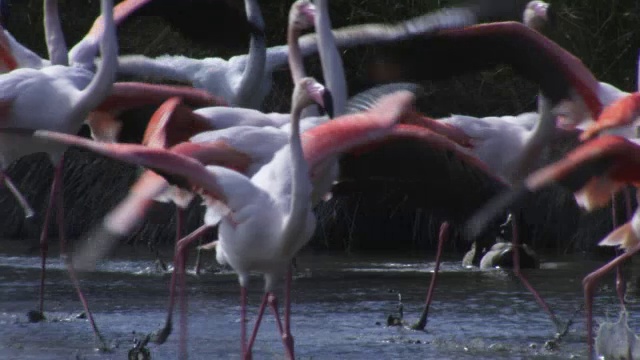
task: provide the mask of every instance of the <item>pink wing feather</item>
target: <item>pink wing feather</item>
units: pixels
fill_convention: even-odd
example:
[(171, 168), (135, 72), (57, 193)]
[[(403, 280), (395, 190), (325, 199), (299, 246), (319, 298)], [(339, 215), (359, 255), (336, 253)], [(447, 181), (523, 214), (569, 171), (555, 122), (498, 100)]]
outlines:
[(100, 110), (121, 110), (151, 104), (159, 104), (168, 99), (175, 96), (181, 97), (186, 104), (196, 107), (215, 106), (224, 106), (228, 104), (219, 97), (213, 95), (202, 89), (198, 89), (188, 86), (167, 85), (157, 84), (151, 84), (136, 82), (119, 82), (114, 84), (111, 94), (95, 109)]
[(597, 119), (597, 121), (587, 128), (580, 136), (580, 140), (584, 141), (592, 138), (604, 131), (608, 129), (614, 128), (627, 125), (633, 122), (640, 114), (640, 93), (636, 92), (621, 98), (605, 108)]
[(337, 155), (354, 147), (382, 138), (390, 131), (391, 127), (412, 109), (415, 98), (413, 94), (407, 91), (402, 91), (382, 97), (368, 112), (346, 115), (315, 127), (302, 134), (302, 147), (313, 178), (315, 171), (315, 167), (321, 164), (327, 159)]
[[(114, 11), (113, 15), (115, 24), (118, 25), (132, 13), (153, 0), (126, 0), (113, 7)], [(93, 37), (97, 40), (101, 38), (104, 32), (104, 22), (102, 16), (98, 16), (94, 22), (94, 23), (87, 35)]]
[(181, 154), (167, 150), (147, 147), (135, 144), (113, 144), (101, 143), (73, 135), (41, 130), (33, 132), (34, 137), (67, 145), (81, 147), (111, 158), (125, 162), (146, 167), (158, 173), (169, 174), (172, 179), (177, 179), (202, 190), (207, 195), (225, 201), (226, 199), (217, 182), (216, 176), (205, 168), (203, 164), (197, 160)]

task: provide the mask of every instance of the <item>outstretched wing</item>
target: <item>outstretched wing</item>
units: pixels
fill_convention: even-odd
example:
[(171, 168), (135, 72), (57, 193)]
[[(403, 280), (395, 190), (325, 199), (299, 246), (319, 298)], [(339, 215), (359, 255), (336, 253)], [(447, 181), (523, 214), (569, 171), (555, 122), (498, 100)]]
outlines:
[(538, 170), (529, 175), (522, 184), (515, 186), (510, 190), (496, 197), (480, 209), (467, 224), (467, 234), (473, 238), (478, 234), (505, 209), (510, 207), (515, 208), (520, 207), (530, 194), (553, 184), (559, 184), (578, 194), (589, 207), (594, 208), (606, 204), (610, 198), (611, 191), (615, 191), (620, 184), (637, 182), (640, 178), (640, 147), (624, 138), (615, 136), (608, 136), (595, 139), (575, 149), (559, 161)]
[(580, 139), (584, 141), (592, 138), (604, 131), (610, 129), (627, 125), (633, 122), (640, 114), (640, 93), (635, 92), (619, 99), (604, 109), (598, 118), (595, 123), (594, 123), (582, 132)]
[(365, 144), (385, 136), (390, 131), (392, 126), (405, 114), (412, 109), (415, 98), (411, 92), (401, 91), (381, 98), (368, 112), (342, 116), (313, 128), (302, 134), (302, 144), (305, 158), (308, 163), (312, 178), (316, 176), (316, 167), (328, 159), (359, 145)]

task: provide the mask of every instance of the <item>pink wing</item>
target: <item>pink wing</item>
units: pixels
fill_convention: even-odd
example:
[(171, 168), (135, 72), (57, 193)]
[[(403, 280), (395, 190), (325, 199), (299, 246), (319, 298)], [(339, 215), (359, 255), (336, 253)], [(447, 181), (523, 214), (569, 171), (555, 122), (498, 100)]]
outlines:
[[(225, 201), (226, 198), (217, 182), (216, 175), (210, 172), (197, 160), (173, 151), (148, 147), (135, 144), (113, 144), (101, 143), (73, 135), (65, 134), (51, 131), (39, 130), (31, 133), (33, 137), (62, 144), (84, 148), (105, 156), (121, 161), (141, 166), (146, 167), (161, 175), (176, 185), (190, 190), (194, 187), (200, 189), (208, 196)], [(11, 132), (11, 129), (2, 129), (1, 132)], [(211, 151), (224, 151), (213, 147)]]
[(227, 106), (226, 102), (219, 97), (215, 96), (204, 90), (186, 86), (151, 84), (136, 82), (119, 82), (114, 84), (112, 92), (95, 110), (122, 110), (150, 104), (159, 104), (172, 97), (179, 97), (183, 98), (185, 103), (194, 107), (217, 106)]
[[(159, 104), (168, 99), (178, 96), (187, 104), (195, 107), (199, 107), (224, 104), (224, 101), (212, 95), (205, 90), (184, 86), (163, 85), (132, 82), (123, 82), (114, 84), (112, 92), (95, 110), (90, 113), (86, 122), (90, 127), (94, 139), (107, 142), (116, 142), (122, 125), (117, 116), (120, 111), (141, 106)], [(206, 123), (206, 119), (193, 113), (189, 108), (187, 116), (192, 120), (200, 124)], [(212, 130), (208, 127), (196, 126), (190, 134), (201, 131)], [(166, 145), (167, 147), (184, 140), (184, 135), (172, 144)], [(186, 114), (183, 110), (181, 114)]]
[(182, 99), (178, 97), (173, 97), (164, 102), (154, 113), (146, 129), (143, 137), (142, 144), (147, 146), (161, 148), (169, 148), (179, 143), (187, 141), (195, 134), (206, 131), (214, 130), (203, 116), (193, 112), (190, 108), (182, 104)]
[[(117, 26), (130, 15), (141, 7), (153, 0), (125, 0), (114, 7), (114, 21)], [(101, 38), (104, 32), (104, 22), (102, 16), (98, 16), (94, 22), (94, 23), (87, 35), (92, 37), (96, 39), (96, 42)]]
[(128, 236), (144, 218), (149, 208), (153, 205), (155, 197), (161, 194), (169, 188), (169, 184), (160, 176), (148, 170), (143, 173), (130, 190), (128, 196), (104, 218), (102, 226), (110, 233), (119, 236)]
[(136, 227), (140, 225), (148, 211), (154, 203), (153, 199), (169, 188), (168, 183), (160, 176), (150, 171), (145, 171), (132, 188), (125, 199), (115, 208), (106, 215), (102, 222), (92, 229), (87, 241), (74, 253), (73, 262), (74, 267), (78, 269), (93, 269), (98, 260), (102, 258), (107, 254), (125, 237), (132, 233)]
[[(147, 169), (134, 185), (127, 196), (117, 207), (112, 210), (98, 226), (91, 231), (90, 241), (81, 248), (74, 256), (74, 266), (78, 268), (89, 269), (93, 268), (98, 260), (103, 257), (119, 242), (121, 238), (129, 235), (144, 219), (148, 211), (154, 203), (154, 199), (168, 189), (169, 185), (163, 177)], [(197, 144), (185, 143), (172, 147), (171, 152), (180, 156), (187, 156), (194, 159), (203, 164), (212, 164), (230, 167), (240, 171), (247, 167), (249, 160), (247, 156), (232, 149), (222, 142)], [(223, 201), (221, 197), (210, 191), (206, 193), (211, 197)], [(194, 181), (193, 186), (207, 189), (201, 184)], [(215, 176), (205, 169), (208, 174), (212, 175), (210, 181), (215, 181)], [(107, 154), (103, 151), (99, 153), (119, 159), (119, 157)], [(82, 141), (83, 145), (91, 141)], [(174, 173), (170, 177), (180, 176)], [(133, 161), (131, 162), (139, 164), (141, 162)], [(176, 168), (176, 173), (182, 170)], [(119, 145), (111, 145), (112, 148)], [(133, 147), (144, 147), (137, 145)]]
[(579, 136), (582, 141), (590, 139), (594, 137), (605, 130), (613, 128), (627, 125), (634, 121), (636, 117), (640, 115), (640, 93), (637, 92), (621, 98), (605, 108), (595, 122)]
[(305, 158), (309, 165), (312, 177), (314, 177), (317, 167), (327, 159), (337, 155), (359, 145), (365, 144), (381, 138), (388, 134), (392, 126), (412, 109), (415, 98), (413, 94), (407, 91), (400, 91), (381, 98), (370, 110), (366, 112), (342, 116), (313, 128), (302, 134), (302, 144)]
[(473, 148), (472, 138), (460, 129), (454, 126), (434, 119), (416, 112), (400, 120), (402, 124), (408, 124), (423, 127), (443, 136), (447, 138), (461, 146), (468, 148)]

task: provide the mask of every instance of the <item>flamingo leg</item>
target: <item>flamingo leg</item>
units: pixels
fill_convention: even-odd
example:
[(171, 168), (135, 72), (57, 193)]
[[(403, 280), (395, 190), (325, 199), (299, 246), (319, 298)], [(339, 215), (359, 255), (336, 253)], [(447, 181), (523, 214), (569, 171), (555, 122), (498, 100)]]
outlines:
[(55, 195), (57, 184), (57, 176), (54, 174), (49, 200), (46, 211), (43, 226), (41, 233), (40, 240), (41, 262), (41, 274), (39, 292), (38, 321), (44, 319), (43, 307), (44, 299), (45, 277), (46, 265), (46, 261), (48, 253), (48, 230), (50, 219), (50, 215), (52, 207), (52, 203), (55, 199)]
[(57, 203), (56, 206), (59, 239), (61, 256), (64, 257), (69, 276), (72, 283), (84, 308), (86, 314), (89, 320), (94, 333), (100, 344), (101, 349), (108, 349), (104, 340), (98, 329), (85, 297), (80, 288), (79, 281), (70, 260), (67, 256), (65, 247), (64, 224), (63, 194), (62, 190), (64, 157), (63, 155), (54, 170), (54, 175), (52, 183), (49, 201), (46, 212), (40, 239), (41, 255), (41, 275), (40, 288), (39, 309), (38, 320), (44, 319), (43, 310), (44, 290), (46, 267), (46, 260), (48, 252), (48, 233), (50, 222), (50, 217), (54, 204)]
[(585, 304), (587, 316), (586, 322), (588, 338), (587, 339), (589, 354), (593, 354), (593, 337), (592, 318), (593, 298), (596, 284), (599, 279), (618, 266), (622, 264), (638, 252), (640, 251), (640, 243), (630, 248), (624, 253), (598, 269), (587, 275), (583, 280), (583, 285), (585, 297)]
[(177, 277), (178, 292), (180, 305), (180, 317), (179, 340), (179, 359), (187, 359), (187, 311), (188, 305), (186, 297), (187, 296), (186, 287), (186, 275), (185, 271), (187, 259), (186, 247), (179, 248), (180, 241), (182, 236), (184, 224), (185, 210), (176, 205), (176, 232), (174, 270), (172, 275)]
[(513, 265), (513, 272), (520, 280), (525, 287), (531, 292), (538, 303), (550, 317), (552, 321), (556, 326), (559, 333), (563, 333), (562, 324), (557, 319), (555, 315), (549, 306), (521, 272), (520, 266), (519, 247), (519, 235), (518, 231), (519, 229), (518, 225), (520, 214), (518, 214), (513, 216), (512, 227)]
[(182, 254), (190, 243), (199, 238), (203, 233), (209, 229), (209, 226), (205, 224), (194, 231), (177, 242), (174, 257), (174, 270), (169, 284), (170, 289), (168, 311), (164, 327), (162, 329), (152, 336), (152, 342), (159, 344), (163, 344), (171, 333), (172, 329), (172, 316), (175, 303), (175, 294), (176, 282), (178, 277), (176, 271), (181, 265), (184, 270), (184, 263), (180, 264), (182, 256)]
[(180, 302), (180, 324), (179, 347), (179, 359), (187, 359), (188, 355), (187, 347), (188, 329), (187, 325), (188, 317), (188, 302), (186, 286), (186, 277), (185, 270), (187, 259), (187, 251), (182, 251), (179, 257), (179, 262), (175, 263), (177, 267), (174, 271), (178, 271), (178, 290)]
[(247, 304), (247, 291), (246, 287), (241, 287), (241, 294), (240, 298), (241, 308), (241, 353), (244, 359), (250, 359), (251, 357), (247, 352), (246, 332), (247, 310), (246, 312)]
[(291, 290), (293, 271), (292, 272), (293, 263), (288, 266), (287, 272), (285, 276), (285, 285), (284, 290), (285, 294), (284, 321), (284, 332), (282, 332), (282, 337), (284, 345), (287, 350), (287, 352), (291, 354), (291, 359), (293, 359), (294, 349), (294, 339), (290, 329), (291, 319)]
[[(616, 290), (619, 301), (623, 310), (625, 306), (625, 302), (626, 284), (624, 280), (623, 273), (623, 267), (619, 265), (616, 269)], [(633, 214), (629, 189), (628, 187), (625, 187), (622, 192), (624, 197), (625, 205), (625, 221), (627, 221)], [(617, 247), (616, 252), (616, 256), (621, 256), (622, 250)], [(614, 223), (614, 229), (617, 228), (617, 224)]]
[(14, 196), (25, 213), (25, 218), (30, 218), (34, 216), (35, 212), (24, 196), (17, 188), (11, 179), (6, 173), (5, 171), (0, 170), (0, 183), (4, 182), (5, 186), (9, 189)]
[(64, 257), (69, 276), (72, 283), (83, 306), (86, 315), (89, 321), (95, 335), (100, 345), (101, 349), (106, 350), (108, 348), (104, 339), (98, 329), (87, 301), (80, 287), (80, 283), (70, 258), (67, 254), (66, 249), (66, 241), (64, 229), (64, 210), (63, 175), (64, 155), (60, 160), (55, 170), (54, 179), (54, 185), (52, 185), (52, 196), (56, 197), (50, 201), (50, 208), (52, 200), (56, 202), (56, 212), (61, 256)]
[(283, 329), (282, 323), (279, 315), (278, 308), (278, 304), (277, 297), (272, 293), (267, 293), (267, 298), (268, 304), (272, 311), (276, 320), (277, 329), (282, 339), (286, 352), (286, 359), (290, 360), (294, 359), (293, 345), (293, 341), (292, 337), (286, 335)]
[(198, 246), (202, 245), (202, 239), (201, 237), (198, 241), (198, 245), (196, 255), (195, 265), (194, 268), (194, 272), (196, 275), (200, 275), (201, 269), (201, 250)]
[[(262, 300), (261, 304), (259, 308), (258, 315), (252, 333), (251, 337), (246, 347), (243, 352), (243, 360), (252, 360), (252, 348), (256, 338), (261, 322), (262, 318), (264, 314), (270, 293), (265, 293)], [(246, 300), (246, 288), (244, 288), (245, 294), (245, 302)], [(247, 325), (243, 322), (241, 325), (244, 327)], [(242, 333), (245, 333), (245, 329), (242, 329)], [(243, 289), (241, 286), (241, 292)]]
[(437, 281), (437, 278), (441, 261), (441, 257), (443, 249), (444, 242), (449, 239), (449, 230), (450, 224), (447, 222), (442, 222), (440, 229), (436, 257), (434, 271), (428, 291), (425, 303), (425, 306), (417, 323), (412, 326), (412, 329), (417, 330), (424, 330), (426, 326), (427, 321), (428, 313), (433, 296)]

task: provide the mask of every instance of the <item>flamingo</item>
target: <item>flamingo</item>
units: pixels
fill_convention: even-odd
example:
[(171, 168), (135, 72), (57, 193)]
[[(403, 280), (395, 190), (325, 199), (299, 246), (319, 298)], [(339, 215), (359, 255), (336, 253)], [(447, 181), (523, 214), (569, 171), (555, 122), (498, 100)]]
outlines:
[[(246, 289), (249, 271), (259, 271), (265, 274), (265, 295), (262, 301), (260, 315), (268, 304), (277, 312), (276, 299), (272, 292), (279, 276), (284, 274), (292, 257), (310, 238), (315, 224), (311, 203), (312, 179), (322, 167), (323, 161), (356, 146), (383, 138), (391, 127), (411, 106), (414, 97), (409, 93), (400, 92), (381, 99), (378, 106), (365, 113), (342, 117), (312, 129), (313, 133), (300, 138), (297, 124), (302, 107), (311, 104), (312, 100), (321, 101), (324, 88), (311, 78), (304, 78), (297, 85), (292, 98), (292, 119), (294, 123), (290, 137), (290, 143), (275, 154), (274, 159), (250, 178), (225, 167), (205, 166), (196, 160), (175, 152), (130, 144), (112, 144), (98, 143), (71, 135), (39, 130), (16, 131), (37, 141), (54, 142), (84, 147), (104, 155), (145, 166), (183, 184), (189, 183), (201, 190), (208, 204), (213, 199), (224, 202), (229, 211), (221, 221), (217, 246), (217, 260), (223, 263), (229, 263), (238, 274), (243, 301), (241, 327), (245, 328)], [(288, 356), (293, 358), (293, 344), (289, 327), (286, 323), (282, 333)], [(256, 325), (252, 338), (245, 348), (246, 331), (242, 332), (244, 358), (250, 357), (250, 349), (258, 329)], [(78, 253), (73, 260), (75, 264), (85, 266), (83, 253)], [(205, 220), (210, 219), (208, 210)], [(4, 133), (12, 129), (2, 129)], [(261, 249), (257, 253), (251, 249)]]
[[(20, 43), (6, 30), (0, 24), (0, 47), (2, 51), (3, 63), (11, 65), (4, 68), (3, 72), (9, 71), (22, 67), (39, 69), (51, 65), (69, 65), (76, 66), (93, 71), (95, 67), (93, 63), (99, 49), (99, 43), (104, 31), (102, 16), (98, 17), (87, 35), (67, 53), (67, 48), (61, 28), (58, 13), (58, 5), (57, 0), (44, 0), (44, 21), (46, 42), (50, 60), (44, 59)], [(119, 24), (131, 14), (152, 0), (124, 0), (113, 9), (115, 25)], [(13, 57), (7, 62), (4, 57)]]
[[(112, 93), (102, 104), (92, 111), (86, 121), (91, 129), (92, 138), (103, 141), (115, 141), (122, 124), (117, 118), (122, 111), (135, 107), (153, 104), (158, 104), (172, 96), (181, 96), (190, 106), (199, 107), (213, 105), (227, 105), (224, 101), (204, 91), (190, 87), (150, 84), (131, 82), (115, 83)], [(16, 42), (8, 32), (0, 32), (0, 49), (5, 50), (0, 52), (0, 59), (9, 70), (22, 67), (26, 67), (39, 69), (51, 65), (67, 65), (69, 61), (66, 45), (60, 24), (57, 0), (44, 0), (45, 30), (47, 46), (51, 61), (42, 59), (36, 60), (31, 54), (35, 55), (30, 50)], [(76, 79), (76, 87), (85, 87), (91, 80), (93, 75), (85, 70), (97, 54), (99, 42), (103, 35), (105, 28), (103, 23), (102, 16), (98, 16), (88, 34), (69, 52), (71, 59), (72, 68), (67, 69)], [(152, 0), (125, 0), (114, 7), (114, 22), (116, 26), (133, 13), (150, 2)]]
[[(640, 165), (639, 161), (640, 146), (635, 142), (619, 136), (605, 135), (594, 139), (583, 144), (572, 151), (559, 161), (530, 174), (523, 182), (512, 190), (500, 195), (483, 207), (467, 224), (468, 233), (472, 236), (485, 226), (486, 222), (502, 209), (506, 207), (517, 208), (525, 201), (529, 194), (555, 183), (568, 187), (574, 194), (579, 205), (589, 211), (607, 205), (612, 195), (628, 184), (636, 186), (640, 185)], [(586, 300), (588, 340), (590, 354), (593, 346), (592, 327), (592, 301), (595, 282), (609, 270), (629, 257), (632, 252), (628, 251), (597, 271), (587, 276), (583, 282)], [(622, 235), (629, 236), (630, 223), (614, 231), (602, 244), (607, 245), (616, 245), (621, 244), (627, 246)]]
[[(193, 59), (183, 56), (164, 55), (154, 59), (139, 55), (126, 55), (119, 58), (118, 73), (189, 83), (196, 87), (205, 89), (224, 98), (229, 104), (243, 107), (258, 108), (272, 87), (272, 72), (287, 63), (289, 49), (286, 44), (261, 50), (259, 58), (257, 49), (252, 47), (248, 55), (239, 55), (226, 60), (218, 58)], [(351, 26), (333, 31), (337, 47), (350, 47), (369, 44), (394, 42), (417, 36), (432, 34), (443, 29), (463, 27), (475, 23), (479, 17), (487, 13), (497, 13), (507, 8), (507, 2), (502, 2), (489, 4), (473, 2), (465, 7), (443, 9), (404, 21), (394, 25), (382, 24), (370, 24)], [(254, 59), (265, 59), (260, 71), (262, 75), (251, 79), (252, 84), (245, 89), (251, 89), (249, 98), (239, 97), (241, 80), (250, 69), (258, 68)], [(301, 56), (308, 56), (318, 51), (318, 38), (312, 34), (300, 37)]]
[[(105, 60), (89, 84), (83, 87), (76, 86), (83, 76), (79, 76), (75, 71), (62, 66), (52, 66), (40, 69), (18, 69), (0, 76), (0, 85), (3, 89), (2, 94), (2, 115), (4, 119), (3, 127), (21, 127), (39, 129), (49, 129), (72, 133), (76, 133), (90, 110), (99, 105), (111, 90), (117, 62), (117, 46), (113, 21), (112, 0), (102, 0), (101, 10), (105, 17), (105, 35), (100, 45)], [(46, 213), (41, 238), (42, 270), (40, 289), (40, 300), (38, 312), (35, 317), (43, 318), (44, 271), (48, 249), (47, 240), (49, 218), (54, 202), (59, 203), (57, 212), (61, 250), (64, 254), (64, 232), (62, 226), (63, 216), (61, 182), (63, 155), (66, 148), (58, 145), (46, 146), (23, 139), (19, 140), (10, 135), (4, 134), (0, 136), (0, 166), (4, 169), (15, 160), (32, 153), (47, 152), (55, 167), (55, 171), (50, 199)], [(96, 327), (83, 295), (79, 289), (77, 280), (72, 268), (68, 262), (70, 275), (84, 306), (96, 335), (104, 347), (104, 342)], [(44, 119), (42, 114), (48, 114)]]
[[(244, 160), (249, 161), (251, 165), (245, 166), (246, 171), (240, 171), (249, 176), (253, 176), (259, 169), (270, 161), (277, 150), (283, 147), (288, 142), (287, 129), (283, 131), (266, 125), (279, 125), (277, 117), (274, 123), (269, 115), (286, 115), (284, 114), (265, 114), (251, 109), (215, 107), (197, 110), (192, 113), (177, 107), (180, 102), (176, 99), (165, 104), (154, 115), (145, 134), (144, 145), (163, 148), (171, 147), (179, 142), (188, 140), (195, 144), (212, 144), (217, 142), (244, 155)], [(135, 211), (140, 215), (144, 214), (150, 205), (149, 198), (140, 195), (136, 184), (128, 197), (104, 219), (103, 226), (94, 232), (100, 234), (102, 244), (115, 244), (119, 238), (128, 234), (132, 228), (138, 224), (142, 216), (124, 216), (120, 214)], [(302, 29), (310, 27), (313, 23), (315, 8), (309, 1), (298, 1), (292, 5), (289, 18), (289, 33), (288, 40), (292, 49), (290, 61), (294, 80), (299, 82), (305, 75), (302, 59), (297, 51), (297, 39)], [(155, 199), (173, 201), (177, 205), (176, 245), (181, 236), (183, 210), (191, 201), (195, 194), (173, 187), (167, 190), (160, 179), (147, 176), (142, 177), (139, 182), (144, 184), (145, 194), (152, 194)], [(174, 289), (176, 281), (184, 282), (184, 253), (178, 246), (176, 249), (174, 273), (170, 282), (170, 299), (167, 319), (163, 328), (153, 336), (154, 342), (162, 344), (171, 332), (174, 301)], [(319, 122), (325, 122), (324, 118), (306, 118), (304, 129), (315, 126)], [(183, 113), (182, 120), (170, 116), (175, 113)], [(201, 133), (192, 137), (195, 133), (212, 129), (223, 129)], [(330, 97), (322, 102), (331, 105)], [(97, 258), (102, 254), (94, 251), (93, 256)], [(330, 42), (323, 47), (321, 53), (326, 48), (331, 46)], [(323, 195), (313, 195), (314, 200), (319, 198)], [(195, 232), (199, 234), (205, 229), (199, 229)], [(184, 119), (185, 116), (191, 116), (191, 120)], [(291, 117), (283, 116), (287, 122)], [(111, 246), (105, 245), (105, 250)], [(321, 188), (326, 189), (330, 184)], [(208, 115), (205, 119), (203, 113)], [(346, 96), (343, 91), (341, 96)]]
[[(507, 62), (539, 84), (543, 95), (539, 98), (540, 114), (528, 113), (513, 117), (496, 117), (480, 118), (456, 115), (439, 121), (462, 132), (469, 140), (469, 148), (461, 149), (488, 166), (490, 173), (500, 178), (501, 187), (516, 183), (536, 167), (540, 152), (555, 132), (556, 124), (551, 108), (568, 100), (577, 105), (571, 115), (572, 123), (580, 123), (584, 118), (583, 113), (596, 118), (602, 106), (600, 98), (602, 88), (594, 77), (579, 60), (535, 30), (530, 29), (530, 22), (524, 25), (513, 22), (473, 25), (465, 29), (444, 31), (421, 42), (439, 50), (429, 52), (432, 58), (437, 54), (449, 54), (487, 45), (491, 49), (500, 49), (498, 54), (485, 54), (488, 49), (483, 49), (481, 59), (477, 57), (454, 57), (458, 68), (454, 69), (447, 63), (441, 64), (446, 73), (481, 68), (500, 62)], [(516, 260), (518, 247), (514, 243), (514, 272), (535, 297), (538, 302), (549, 315), (556, 326), (560, 324), (551, 310), (519, 271), (519, 264)], [(540, 52), (534, 61), (520, 54), (506, 51), (501, 47), (522, 47), (521, 51), (527, 51), (531, 47)], [(426, 316), (424, 311), (415, 327), (424, 328)], [(432, 76), (442, 77), (440, 70), (434, 70)], [(588, 111), (578, 110), (586, 104)], [(359, 104), (366, 108), (366, 99)], [(525, 22), (530, 21), (525, 10)], [(426, 302), (425, 311), (427, 311), (430, 298)], [(546, 16), (545, 9), (538, 16)]]

